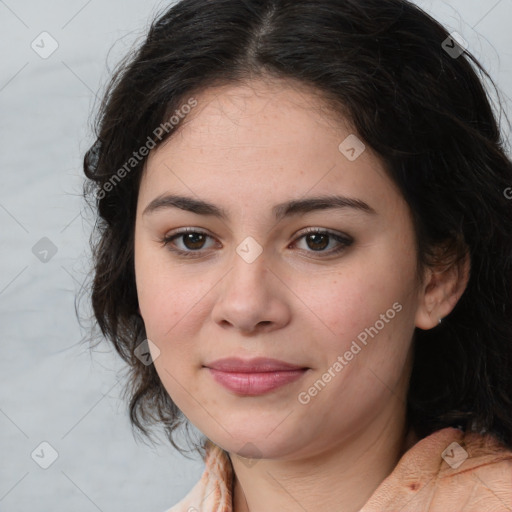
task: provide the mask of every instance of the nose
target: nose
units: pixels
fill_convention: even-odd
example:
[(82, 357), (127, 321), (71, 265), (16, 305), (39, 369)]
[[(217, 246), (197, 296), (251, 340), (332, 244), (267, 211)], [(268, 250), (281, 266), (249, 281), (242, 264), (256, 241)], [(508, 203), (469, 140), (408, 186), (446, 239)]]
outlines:
[(222, 279), (217, 288), (217, 299), (212, 311), (213, 319), (218, 325), (225, 329), (232, 329), (247, 334), (262, 332), (267, 332), (284, 327), (290, 322), (291, 313), (289, 300), (291, 292), (287, 287), (282, 276), (278, 276), (277, 269), (270, 269), (268, 260), (264, 250), (254, 261), (249, 262), (237, 254), (233, 257), (233, 263), (226, 276)]

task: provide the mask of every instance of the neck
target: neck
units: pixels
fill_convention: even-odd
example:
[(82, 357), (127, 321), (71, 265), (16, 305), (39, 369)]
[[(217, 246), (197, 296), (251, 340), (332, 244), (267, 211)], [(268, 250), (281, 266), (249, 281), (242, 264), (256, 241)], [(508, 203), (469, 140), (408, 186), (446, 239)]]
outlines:
[(234, 454), (229, 454), (234, 470), (233, 493), (233, 512), (267, 512), (271, 510), (293, 511), (302, 510), (342, 510), (346, 512), (356, 512), (360, 510), (383, 480), (391, 473), (403, 453), (414, 443), (415, 439), (412, 433), (407, 434), (404, 410), (401, 414), (393, 409), (387, 416), (376, 421), (350, 438), (335, 446), (329, 446), (311, 456), (292, 460), (270, 459), (261, 459), (251, 466), (246, 465)]

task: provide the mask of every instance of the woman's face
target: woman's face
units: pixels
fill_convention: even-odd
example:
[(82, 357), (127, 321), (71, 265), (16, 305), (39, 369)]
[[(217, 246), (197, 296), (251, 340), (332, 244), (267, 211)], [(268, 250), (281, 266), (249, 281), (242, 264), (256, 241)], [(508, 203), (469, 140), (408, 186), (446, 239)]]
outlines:
[[(307, 90), (284, 82), (271, 85), (260, 81), (211, 89), (196, 97), (198, 103), (175, 135), (149, 155), (138, 198), (135, 239), (135, 271), (140, 308), (158, 374), (169, 395), (188, 419), (203, 433), (226, 450), (248, 456), (291, 458), (320, 452), (364, 431), (380, 429), (393, 418), (403, 418), (410, 366), (411, 343), (421, 304), (421, 291), (416, 280), (416, 255), (413, 228), (409, 209), (374, 153), (355, 138), (349, 125), (336, 124), (319, 108), (322, 104)], [(242, 359), (271, 358), (297, 366), (300, 370), (250, 373), (214, 371), (216, 360), (233, 357)], [(190, 202), (162, 199), (170, 195), (186, 197)], [(341, 195), (355, 203), (342, 206)], [(307, 234), (310, 228), (329, 234)], [(174, 237), (164, 246), (163, 239)]]

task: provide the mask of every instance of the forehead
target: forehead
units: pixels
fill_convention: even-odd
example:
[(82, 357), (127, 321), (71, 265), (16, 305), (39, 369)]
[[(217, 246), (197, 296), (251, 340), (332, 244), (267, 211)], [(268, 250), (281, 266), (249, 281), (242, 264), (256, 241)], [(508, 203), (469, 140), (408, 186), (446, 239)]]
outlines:
[(312, 196), (336, 192), (351, 195), (363, 195), (362, 200), (378, 202), (397, 194), (379, 159), (367, 146), (356, 160), (349, 160), (339, 147), (349, 137), (357, 137), (349, 122), (336, 113), (320, 94), (305, 85), (288, 81), (254, 81), (249, 83), (226, 85), (209, 89), (195, 96), (197, 104), (186, 117), (176, 133), (149, 155), (141, 187), (142, 193), (155, 195), (167, 191), (192, 193), (213, 203), (253, 202), (261, 194), (268, 199), (275, 198), (274, 204), (293, 198), (301, 197), (310, 191)]
[(207, 138), (204, 143), (226, 142), (233, 145), (244, 137), (254, 137), (255, 141), (272, 145), (278, 136), (280, 142), (290, 141), (287, 136), (294, 141), (298, 134), (308, 135), (308, 139), (315, 139), (315, 134), (310, 128), (322, 126), (324, 135), (326, 130), (337, 131), (350, 129), (346, 119), (338, 113), (319, 91), (303, 83), (290, 79), (266, 79), (262, 78), (244, 82), (213, 87), (205, 90), (196, 96), (198, 104), (186, 117), (176, 134), (175, 139), (186, 137)]

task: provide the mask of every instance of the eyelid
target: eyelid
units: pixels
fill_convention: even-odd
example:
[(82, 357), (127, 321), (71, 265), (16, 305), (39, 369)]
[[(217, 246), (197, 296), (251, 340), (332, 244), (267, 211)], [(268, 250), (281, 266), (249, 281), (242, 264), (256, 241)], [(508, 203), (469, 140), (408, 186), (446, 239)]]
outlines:
[(316, 233), (327, 234), (333, 236), (335, 236), (346, 239), (347, 242), (352, 241), (352, 237), (344, 233), (333, 230), (327, 228), (313, 227), (308, 227), (298, 231), (292, 236), (297, 237), (301, 237), (308, 234), (312, 233)]
[(186, 233), (198, 233), (214, 237), (205, 230), (201, 228), (193, 227), (188, 226), (190, 227), (178, 228), (174, 230), (173, 230), (165, 235), (165, 237), (170, 237)]

